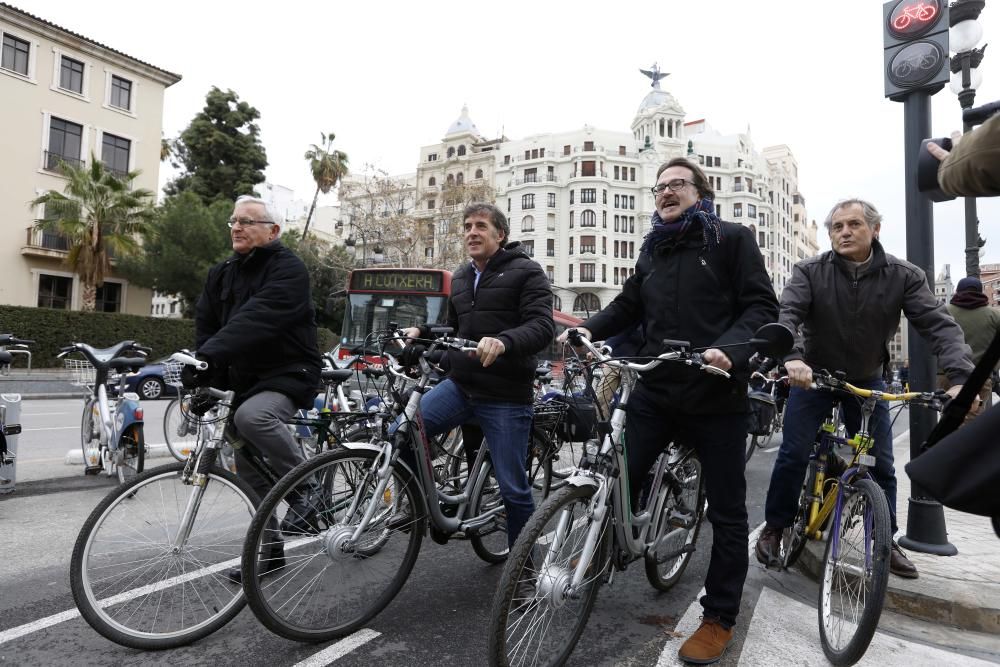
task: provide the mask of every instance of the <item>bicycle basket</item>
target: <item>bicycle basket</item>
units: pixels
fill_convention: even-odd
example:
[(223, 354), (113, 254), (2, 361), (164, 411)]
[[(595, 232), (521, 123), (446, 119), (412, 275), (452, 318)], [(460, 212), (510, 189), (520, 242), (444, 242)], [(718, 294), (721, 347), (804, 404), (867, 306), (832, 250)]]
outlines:
[(749, 432), (754, 435), (766, 436), (770, 433), (771, 425), (774, 419), (776, 409), (774, 401), (770, 394), (766, 392), (756, 391), (751, 391), (749, 394), (750, 403)]
[(176, 387), (182, 387), (181, 376), (181, 372), (183, 368), (183, 364), (178, 362), (171, 361), (163, 362), (163, 379), (165, 384)]
[(584, 396), (562, 395), (551, 400), (565, 403), (567, 406), (564, 418), (560, 424), (559, 433), (564, 440), (574, 442), (583, 442), (596, 437), (597, 425), (597, 407), (593, 400)]
[(554, 439), (561, 426), (569, 406), (566, 402), (557, 400), (536, 401), (533, 406), (533, 419), (535, 427), (540, 429), (550, 439)]
[(96, 377), (96, 370), (89, 361), (80, 359), (67, 359), (63, 359), (65, 369), (69, 371), (71, 383), (78, 386), (86, 386), (94, 384)]

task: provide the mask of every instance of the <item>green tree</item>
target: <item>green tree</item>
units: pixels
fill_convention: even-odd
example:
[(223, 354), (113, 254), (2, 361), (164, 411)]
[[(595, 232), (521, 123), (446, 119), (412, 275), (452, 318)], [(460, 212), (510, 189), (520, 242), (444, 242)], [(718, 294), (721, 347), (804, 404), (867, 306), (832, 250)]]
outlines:
[(303, 238), (295, 229), (282, 234), (281, 241), (301, 258), (309, 273), (312, 297), (319, 325), (338, 333), (343, 322), (344, 302), (341, 298), (332, 312), (326, 313), (326, 302), (329, 297), (345, 288), (348, 273), (353, 265), (353, 258), (344, 248), (332, 245), (315, 238)]
[(320, 192), (327, 194), (348, 172), (348, 156), (344, 152), (332, 149), (332, 144), (336, 136), (332, 132), (328, 134), (321, 133), (322, 147), (314, 144), (306, 151), (304, 158), (309, 161), (311, 174), (317, 186), (302, 234), (302, 239), (306, 238)]
[(167, 199), (159, 209), (155, 220), (143, 232), (143, 253), (129, 258), (122, 262), (120, 270), (131, 281), (141, 286), (180, 296), (184, 317), (192, 317), (194, 308), (202, 291), (209, 268), (231, 254), (230, 236), (226, 223), (232, 211), (232, 203), (220, 200), (207, 207), (194, 192), (183, 192)]
[(255, 121), (261, 117), (258, 110), (239, 99), (237, 94), (231, 90), (223, 91), (213, 86), (206, 97), (206, 104), (172, 145), (175, 167), (183, 167), (184, 172), (166, 186), (165, 191), (169, 196), (185, 191), (195, 192), (206, 205), (220, 199), (232, 203), (238, 196), (252, 193), (255, 185), (265, 180), (263, 172), (267, 165), (266, 152), (259, 138), (259, 128)]
[(92, 154), (89, 166), (76, 167), (65, 163), (59, 164), (68, 181), (63, 192), (49, 190), (30, 202), (31, 208), (44, 205), (44, 217), (35, 221), (36, 228), (59, 234), (67, 239), (69, 250), (66, 262), (80, 277), (82, 288), (82, 311), (94, 311), (96, 306), (96, 290), (112, 272), (112, 258), (123, 259), (140, 251), (138, 235), (154, 218), (154, 193), (145, 189), (131, 189), (129, 184), (139, 175), (139, 171), (128, 172), (122, 179), (105, 168), (104, 164)]

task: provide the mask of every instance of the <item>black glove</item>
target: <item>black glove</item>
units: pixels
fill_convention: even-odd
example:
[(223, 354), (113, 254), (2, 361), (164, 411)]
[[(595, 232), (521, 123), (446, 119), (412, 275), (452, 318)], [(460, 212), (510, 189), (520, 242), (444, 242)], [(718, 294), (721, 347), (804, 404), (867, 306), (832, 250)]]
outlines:
[(426, 346), (419, 344), (410, 344), (403, 348), (399, 357), (399, 362), (405, 367), (412, 367), (417, 365), (420, 359), (426, 351)]
[(211, 395), (198, 393), (191, 397), (188, 409), (190, 413), (200, 417), (206, 414), (217, 402)]
[[(193, 366), (185, 364), (181, 370), (181, 382), (184, 388), (191, 390), (201, 387), (209, 386), (211, 377), (211, 363), (208, 369), (202, 370), (198, 370)], [(201, 357), (195, 357), (202, 361), (208, 361)]]

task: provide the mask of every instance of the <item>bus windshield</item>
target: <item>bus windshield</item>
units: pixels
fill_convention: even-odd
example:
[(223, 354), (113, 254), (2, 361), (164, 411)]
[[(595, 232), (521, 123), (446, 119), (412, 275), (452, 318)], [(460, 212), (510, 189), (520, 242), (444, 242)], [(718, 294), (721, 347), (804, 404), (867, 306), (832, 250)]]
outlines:
[(433, 296), (417, 294), (402, 294), (354, 293), (349, 296), (342, 333), (341, 345), (348, 348), (363, 344), (366, 338), (372, 331), (385, 330), (391, 321), (402, 329), (428, 323), (437, 323), (445, 320), (446, 296)]

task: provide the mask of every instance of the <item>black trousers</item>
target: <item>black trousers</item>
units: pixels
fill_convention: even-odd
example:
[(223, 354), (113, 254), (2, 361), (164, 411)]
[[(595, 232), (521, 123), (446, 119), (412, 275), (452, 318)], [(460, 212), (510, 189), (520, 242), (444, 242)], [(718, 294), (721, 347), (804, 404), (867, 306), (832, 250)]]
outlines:
[(705, 582), (706, 594), (701, 599), (705, 617), (716, 618), (728, 627), (734, 624), (739, 611), (743, 587), (748, 568), (748, 516), (746, 506), (745, 449), (747, 434), (747, 417), (746, 413), (695, 415), (679, 411), (640, 383), (630, 397), (627, 407), (626, 446), (630, 487), (635, 511), (635, 500), (657, 456), (674, 440), (693, 447), (701, 463), (708, 505), (707, 516), (713, 527), (713, 539), (709, 566)]

